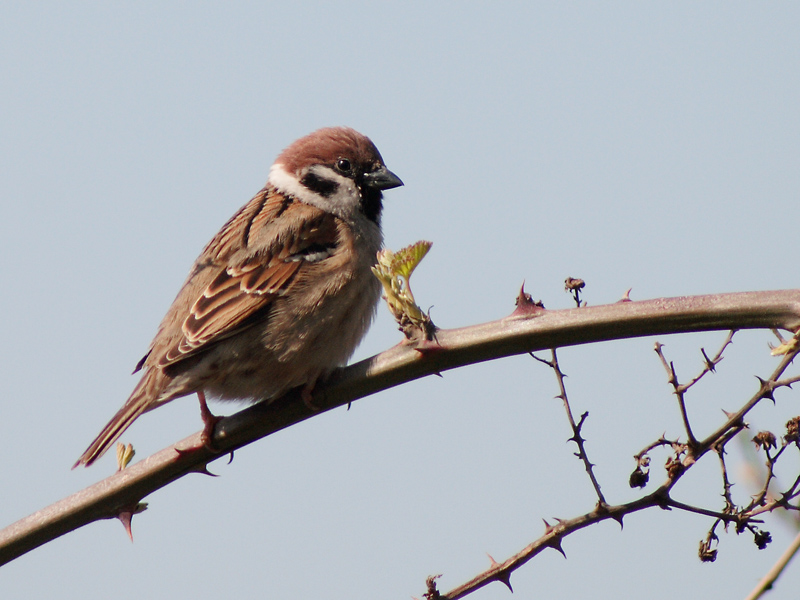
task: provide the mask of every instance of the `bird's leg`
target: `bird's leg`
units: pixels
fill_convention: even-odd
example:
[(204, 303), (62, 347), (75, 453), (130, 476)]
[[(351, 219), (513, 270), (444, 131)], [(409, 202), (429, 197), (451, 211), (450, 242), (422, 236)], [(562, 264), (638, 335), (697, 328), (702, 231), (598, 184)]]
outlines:
[(201, 416), (204, 426), (201, 436), (203, 444), (207, 449), (218, 454), (219, 450), (214, 445), (213, 440), (215, 427), (222, 417), (215, 416), (208, 407), (204, 392), (200, 389), (197, 393), (200, 405)]
[(313, 382), (306, 384), (303, 388), (301, 392), (301, 398), (306, 407), (314, 412), (318, 412), (321, 408), (313, 402), (313, 391), (317, 382), (313, 380)]

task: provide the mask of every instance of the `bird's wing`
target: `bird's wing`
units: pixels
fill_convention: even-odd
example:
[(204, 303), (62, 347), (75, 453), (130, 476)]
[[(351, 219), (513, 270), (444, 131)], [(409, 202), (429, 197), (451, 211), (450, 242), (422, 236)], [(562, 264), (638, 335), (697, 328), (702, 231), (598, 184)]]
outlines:
[(268, 187), (247, 204), (225, 225), (204, 250), (172, 307), (153, 344), (157, 364), (163, 367), (200, 353), (211, 345), (235, 334), (267, 317), (265, 313), (277, 298), (288, 295), (310, 265), (325, 259), (333, 253), (340, 242), (338, 221), (336, 217), (319, 209), (285, 196)]

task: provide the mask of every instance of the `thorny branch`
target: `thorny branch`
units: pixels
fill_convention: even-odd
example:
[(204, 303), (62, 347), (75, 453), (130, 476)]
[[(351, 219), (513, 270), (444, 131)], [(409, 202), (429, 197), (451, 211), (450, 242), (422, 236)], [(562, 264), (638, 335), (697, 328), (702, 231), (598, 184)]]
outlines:
[[(758, 516), (779, 508), (800, 511), (800, 505), (790, 503), (800, 495), (800, 474), (780, 497), (768, 498), (770, 483), (774, 481), (774, 466), (790, 445), (800, 449), (800, 416), (790, 420), (780, 448), (773, 453), (777, 443), (775, 434), (760, 432), (753, 440), (757, 446), (764, 449), (767, 459), (767, 472), (762, 490), (747, 507), (737, 509), (731, 495), (731, 486), (725, 461), (725, 445), (748, 427), (743, 417), (763, 398), (774, 400), (774, 391), (800, 381), (800, 376), (781, 378), (798, 353), (798, 344), (789, 345), (779, 336), (779, 340), (789, 349), (769, 377), (762, 380), (758, 391), (736, 413), (726, 414), (726, 422), (705, 439), (699, 440), (693, 434), (686, 406), (686, 392), (708, 373), (713, 373), (731, 342), (735, 331), (731, 330), (718, 352), (710, 358), (703, 348), (704, 368), (686, 384), (679, 383), (674, 364), (665, 358), (662, 344), (656, 343), (656, 350), (678, 401), (678, 406), (685, 428), (686, 442), (667, 439), (664, 434), (635, 455), (636, 467), (630, 478), (630, 486), (643, 488), (648, 484), (650, 467), (650, 452), (661, 447), (669, 447), (672, 452), (665, 465), (667, 478), (656, 490), (634, 501), (619, 505), (607, 504), (586, 453), (581, 428), (588, 414), (584, 413), (576, 425), (569, 405), (564, 380), (554, 348), (549, 361), (530, 354), (538, 361), (552, 368), (556, 374), (562, 400), (574, 435), (570, 439), (580, 448), (576, 454), (583, 462), (599, 500), (592, 512), (570, 519), (558, 520), (554, 526), (545, 521), (545, 531), (542, 536), (506, 560), (498, 563), (493, 558), (489, 568), (469, 581), (444, 594), (436, 593), (436, 598), (451, 600), (462, 598), (494, 581), (499, 581), (511, 589), (510, 574), (546, 548), (553, 548), (564, 554), (561, 544), (563, 538), (596, 522), (612, 518), (621, 524), (624, 516), (647, 508), (676, 509), (706, 516), (715, 520), (699, 547), (699, 559), (711, 563), (717, 558), (719, 539), (716, 530), (721, 525), (726, 529), (733, 524), (737, 533), (750, 532), (757, 547), (762, 550), (772, 541), (770, 533), (757, 527), (764, 522)], [(718, 454), (722, 475), (724, 504), (721, 510), (713, 510), (677, 501), (669, 495), (673, 487), (697, 461), (711, 450)], [(763, 589), (769, 589), (788, 562), (786, 552), (777, 566), (764, 578)], [(584, 306), (577, 293), (585, 286), (570, 290), (578, 306)], [(792, 551), (800, 549), (799, 535)], [(800, 339), (800, 330), (793, 339)]]
[(725, 502), (725, 506), (723, 510), (724, 514), (732, 514), (735, 510), (735, 504), (733, 501), (731, 494), (732, 485), (729, 479), (725, 459), (725, 453), (726, 453), (724, 444), (716, 444), (714, 449), (718, 456), (720, 462), (720, 466), (723, 485), (723, 497)]
[(548, 361), (540, 358), (531, 353), (532, 358), (551, 367), (556, 375), (560, 391), (557, 397), (562, 400), (573, 435), (569, 440), (575, 443), (578, 447), (578, 452), (574, 454), (583, 462), (587, 473), (590, 479), (598, 499), (598, 508), (602, 508), (606, 506), (606, 501), (599, 484), (593, 469), (594, 465), (589, 459), (585, 447), (585, 440), (581, 433), (582, 428), (588, 416), (588, 411), (582, 414), (578, 423), (576, 423), (571, 409), (564, 380), (565, 376), (561, 370), (558, 361), (556, 349), (551, 349), (552, 360)]
[[(438, 331), (435, 341), (421, 349), (405, 343), (343, 370), (315, 390), (313, 400), (316, 410), (307, 407), (296, 390), (269, 404), (260, 403), (220, 420), (214, 432), (213, 444), (220, 453), (215, 453), (204, 446), (199, 432), (131, 466), (0, 531), (0, 564), (6, 563), (43, 544), (93, 521), (110, 518), (128, 519), (143, 507), (141, 500), (153, 492), (190, 473), (206, 473), (207, 465), (232, 451), (296, 423), (390, 387), (450, 369), (487, 360), (559, 347), (658, 334), (752, 328), (777, 328), (794, 331), (800, 328), (800, 289), (674, 298), (635, 302), (626, 297), (618, 304), (567, 310), (548, 311), (529, 302), (523, 290), (519, 305), (512, 315), (498, 321), (460, 329)], [(799, 378), (778, 379), (794, 357), (794, 349), (769, 378), (763, 381), (758, 393), (713, 434), (691, 447), (679, 441), (662, 438), (637, 455), (637, 466), (649, 461), (648, 452), (666, 445), (674, 450), (666, 481), (650, 494), (632, 502), (616, 506), (605, 504), (596, 480), (595, 488), (601, 501), (595, 510), (575, 518), (545, 525), (545, 534), (514, 556), (500, 563), (493, 562), (489, 570), (444, 596), (436, 592), (436, 578), (428, 582), (428, 598), (459, 598), (492, 581), (510, 582), (510, 573), (548, 546), (560, 550), (562, 538), (593, 523), (611, 518), (621, 521), (624, 515), (651, 507), (670, 507), (669, 491), (687, 469), (718, 442), (727, 440), (745, 427), (744, 416), (761, 398), (772, 397), (774, 389), (788, 386)], [(790, 503), (800, 492), (800, 476), (783, 496), (738, 516), (737, 523), (777, 507), (796, 507)], [(797, 422), (793, 434), (789, 433), (783, 439), (797, 445)], [(580, 440), (584, 416), (572, 429)]]
[(698, 443), (692, 431), (686, 408), (685, 399), (686, 392), (707, 374), (715, 371), (717, 364), (722, 360), (724, 351), (732, 342), (736, 330), (731, 330), (728, 335), (721, 348), (713, 358), (709, 358), (704, 348), (701, 348), (701, 352), (705, 361), (705, 366), (701, 372), (685, 384), (680, 384), (678, 380), (673, 362), (667, 362), (662, 349), (664, 345), (656, 341), (655, 349), (667, 373), (668, 381), (673, 388), (678, 401), (681, 415), (687, 436), (689, 446), (693, 447)]

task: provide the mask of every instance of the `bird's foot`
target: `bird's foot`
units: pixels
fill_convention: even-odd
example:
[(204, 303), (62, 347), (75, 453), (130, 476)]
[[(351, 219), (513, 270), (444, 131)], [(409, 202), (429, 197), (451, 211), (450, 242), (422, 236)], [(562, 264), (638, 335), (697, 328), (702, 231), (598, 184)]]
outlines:
[(201, 436), (203, 446), (210, 451), (214, 453), (218, 453), (221, 451), (214, 445), (214, 434), (216, 425), (223, 418), (213, 414), (208, 407), (205, 396), (203, 391), (198, 391), (197, 393), (200, 404), (200, 408), (201, 416), (204, 426)]
[(305, 406), (310, 410), (317, 412), (321, 411), (321, 407), (314, 403), (313, 398), (313, 391), (315, 387), (316, 382), (305, 385), (301, 392), (301, 398)]

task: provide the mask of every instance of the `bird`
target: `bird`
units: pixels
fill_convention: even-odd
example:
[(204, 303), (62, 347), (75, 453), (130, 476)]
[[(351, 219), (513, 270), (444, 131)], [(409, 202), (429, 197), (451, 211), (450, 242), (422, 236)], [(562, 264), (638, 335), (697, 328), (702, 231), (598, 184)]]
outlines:
[(303, 400), (310, 399), (315, 385), (347, 362), (368, 329), (376, 313), (381, 285), (370, 271), (383, 244), (381, 218), (384, 191), (404, 185), (400, 178), (387, 168), (376, 146), (369, 138), (349, 127), (326, 127), (294, 141), (278, 157), (270, 169), (266, 186), (228, 220), (202, 251), (160, 325), (148, 351), (133, 371), (143, 374), (128, 399), (74, 464), (88, 466), (101, 457), (139, 416), (177, 398), (197, 393), (206, 426), (214, 417), (207, 409), (206, 396), (222, 400), (269, 401), (301, 386)]

